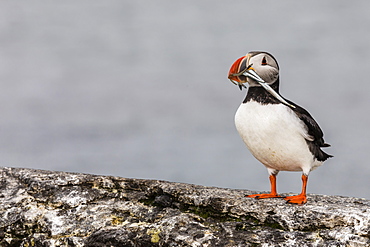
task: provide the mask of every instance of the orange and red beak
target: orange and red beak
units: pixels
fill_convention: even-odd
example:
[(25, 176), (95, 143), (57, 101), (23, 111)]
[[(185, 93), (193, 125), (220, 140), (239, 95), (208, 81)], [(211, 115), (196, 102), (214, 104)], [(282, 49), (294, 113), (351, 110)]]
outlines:
[(234, 62), (231, 67), (228, 74), (228, 79), (229, 79), (235, 84), (239, 85), (240, 89), (242, 87), (240, 86), (247, 82), (247, 77), (244, 75), (243, 74), (246, 70), (247, 68), (248, 56), (244, 56), (242, 57), (241, 57)]
[(234, 62), (231, 67), (228, 74), (228, 79), (234, 84), (239, 86), (240, 90), (242, 90), (242, 87), (246, 88), (247, 87), (243, 84), (247, 82), (247, 77), (248, 73), (247, 72), (251, 67), (247, 65), (250, 56), (248, 55), (245, 56), (241, 57)]

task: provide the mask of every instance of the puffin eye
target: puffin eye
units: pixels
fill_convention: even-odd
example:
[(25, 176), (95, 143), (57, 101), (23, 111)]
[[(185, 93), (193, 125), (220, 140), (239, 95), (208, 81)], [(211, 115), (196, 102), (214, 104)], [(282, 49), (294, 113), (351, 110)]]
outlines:
[(267, 65), (267, 62), (265, 57), (263, 57), (261, 64), (262, 65)]

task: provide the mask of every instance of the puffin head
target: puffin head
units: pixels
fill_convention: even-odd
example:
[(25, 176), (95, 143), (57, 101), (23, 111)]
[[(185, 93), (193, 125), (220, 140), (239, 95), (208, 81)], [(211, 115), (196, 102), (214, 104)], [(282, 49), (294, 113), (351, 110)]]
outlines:
[(279, 77), (279, 68), (278, 64), (276, 60), (270, 53), (257, 51), (258, 52), (250, 52), (246, 55), (236, 60), (232, 65), (229, 71), (228, 76), (229, 80), (236, 85), (238, 85), (241, 91), (242, 87), (246, 87), (243, 83), (248, 83), (250, 87), (262, 87), (269, 93), (277, 99), (282, 103), (292, 108), (295, 108), (295, 106), (289, 103), (277, 92), (272, 88), (278, 89)]
[(266, 52), (258, 52), (250, 52), (246, 55), (236, 60), (231, 67), (228, 74), (228, 77), (233, 83), (238, 85), (240, 89), (245, 86), (244, 83), (248, 83), (250, 87), (259, 87), (263, 86), (262, 83), (269, 85), (271, 85), (278, 81), (279, 73), (279, 67), (277, 62), (275, 58), (270, 54)]

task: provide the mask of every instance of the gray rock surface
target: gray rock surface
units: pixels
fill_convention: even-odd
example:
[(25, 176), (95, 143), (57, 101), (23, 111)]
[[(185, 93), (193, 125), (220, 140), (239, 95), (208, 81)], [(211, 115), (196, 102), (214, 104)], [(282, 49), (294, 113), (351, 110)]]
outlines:
[(129, 179), (125, 178), (14, 168), (0, 168), (0, 246), (158, 246), (310, 246), (370, 246), (370, 201), (364, 199), (335, 196), (308, 195), (308, 204), (302, 206), (292, 205), (279, 198), (259, 200), (243, 197), (252, 191), (217, 188), (153, 180)]

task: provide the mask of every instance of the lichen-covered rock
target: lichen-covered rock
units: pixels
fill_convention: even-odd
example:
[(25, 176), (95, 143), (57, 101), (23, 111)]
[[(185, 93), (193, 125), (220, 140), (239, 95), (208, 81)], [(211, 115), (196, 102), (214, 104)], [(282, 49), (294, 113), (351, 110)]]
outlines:
[(215, 188), (153, 180), (128, 179), (124, 178), (13, 168), (0, 168), (0, 246), (147, 246), (271, 246), (370, 246), (370, 201), (362, 199), (333, 196), (310, 195), (308, 204), (301, 206), (286, 204), (282, 198), (259, 200), (243, 197), (251, 191)]

